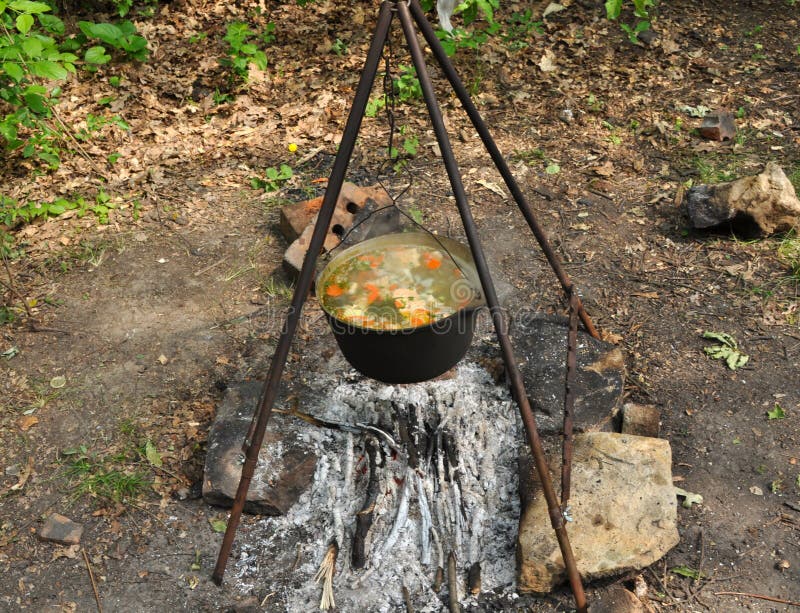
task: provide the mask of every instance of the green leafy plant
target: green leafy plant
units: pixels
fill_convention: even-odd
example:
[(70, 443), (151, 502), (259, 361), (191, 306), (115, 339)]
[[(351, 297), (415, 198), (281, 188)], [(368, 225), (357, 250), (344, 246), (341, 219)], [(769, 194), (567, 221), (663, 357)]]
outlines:
[(349, 52), (347, 43), (343, 41), (338, 37), (331, 46), (331, 51), (338, 56), (343, 56)]
[(767, 412), (767, 416), (768, 420), (772, 420), (783, 419), (786, 417), (786, 413), (784, 409), (780, 405), (776, 403), (774, 408)]
[(597, 113), (601, 112), (604, 108), (605, 104), (601, 99), (591, 92), (587, 97), (586, 100), (587, 105), (590, 111)]
[(749, 357), (741, 352), (735, 339), (727, 333), (708, 331), (703, 332), (703, 338), (717, 341), (720, 343), (704, 348), (704, 352), (713, 359), (723, 359), (730, 370), (735, 370), (744, 366), (749, 361)]
[(74, 135), (76, 139), (83, 141), (89, 140), (98, 133), (106, 126), (114, 126), (125, 132), (130, 131), (130, 126), (118, 115), (114, 115), (106, 116), (89, 113), (86, 117), (85, 122), (85, 127), (76, 131)]
[(697, 157), (693, 159), (693, 164), (698, 173), (698, 177), (701, 184), (713, 184), (730, 181), (736, 178), (736, 170), (737, 164), (734, 158), (729, 159), (711, 156), (703, 157)]
[(524, 49), (529, 47), (531, 34), (535, 33), (540, 35), (544, 33), (542, 21), (534, 20), (532, 10), (529, 8), (524, 11), (512, 13), (506, 24), (505, 30), (501, 36), (502, 39), (510, 50), (515, 51)]
[(370, 99), (367, 103), (365, 111), (365, 116), (370, 117), (376, 117), (381, 110), (385, 108), (387, 100), (386, 95), (382, 93), (382, 95)]
[(678, 575), (690, 578), (696, 581), (706, 576), (698, 570), (685, 565), (672, 567), (671, 572), (672, 572)]
[(620, 23), (620, 27), (627, 35), (628, 39), (631, 43), (636, 44), (640, 42), (639, 35), (640, 33), (649, 29), (650, 25), (650, 21), (638, 21), (635, 26), (632, 27), (624, 23)]
[(293, 174), (292, 168), (286, 164), (281, 164), (279, 168), (271, 167), (266, 169), (264, 178), (254, 177), (250, 179), (250, 184), (253, 189), (262, 189), (267, 192), (271, 192), (278, 191), (286, 181), (292, 178)]
[(0, 2), (0, 23), (2, 27), (0, 38), (0, 98), (11, 111), (0, 117), (0, 139), (7, 150), (21, 149), (24, 158), (37, 158), (51, 168), (57, 168), (60, 162), (58, 142), (61, 136), (60, 129), (54, 128), (50, 121), (53, 101), (58, 99), (62, 90), (50, 82), (63, 80), (76, 71), (77, 56), (60, 48), (55, 36), (63, 35), (66, 26), (60, 19), (50, 14), (51, 7), (45, 3), (26, 0), (14, 0), (10, 2)]
[[(126, 19), (115, 24), (107, 23), (96, 23), (84, 21), (78, 22), (78, 26), (87, 40), (99, 40), (114, 49), (121, 51), (127, 58), (144, 62), (148, 58), (147, 42), (145, 38), (138, 34), (135, 25)], [(84, 54), (84, 61), (91, 65), (100, 65), (108, 63), (111, 59), (105, 47), (99, 45), (88, 48)]]
[(263, 43), (272, 42), (274, 38), (274, 24), (270, 23), (264, 33), (259, 37), (258, 33), (250, 28), (247, 23), (238, 21), (228, 24), (224, 41), (228, 43), (227, 56), (219, 59), (219, 63), (226, 68), (230, 68), (235, 78), (243, 82), (248, 80), (250, 63), (254, 64), (260, 70), (266, 70), (268, 63), (267, 55), (258, 45), (256, 41), (260, 39)]
[[(620, 26), (634, 45), (640, 42), (638, 35), (642, 32), (649, 29), (651, 25), (651, 18), (648, 9), (654, 6), (654, 0), (631, 0), (633, 7), (633, 14), (637, 18), (635, 24), (631, 25), (620, 22)], [(621, 16), (624, 0), (606, 0), (605, 5), (606, 15), (609, 20), (618, 20)]]
[(393, 80), (394, 92), (399, 102), (406, 102), (422, 98), (422, 90), (414, 67), (409, 65), (401, 65), (399, 68), (400, 75)]
[(108, 50), (120, 50), (127, 59), (145, 60), (147, 56), (146, 40), (137, 34), (135, 26), (127, 20), (118, 24), (79, 22), (80, 33), (67, 38), (65, 23), (53, 14), (51, 4), (27, 0), (13, 0), (9, 2), (0, 1), (0, 100), (5, 103), (6, 114), (0, 117), (0, 141), (7, 150), (19, 150), (24, 158), (38, 160), (51, 169), (58, 168), (69, 128), (60, 121), (54, 121), (53, 109), (61, 94), (60, 82), (76, 71), (76, 67), (80, 62), (77, 54), (95, 39), (103, 44), (89, 46), (83, 53), (83, 67), (90, 71), (111, 61), (112, 57)]
[[(94, 205), (82, 197), (73, 199), (59, 198), (50, 202), (32, 201), (21, 203), (14, 199), (0, 195), (0, 224), (12, 229), (39, 219), (44, 219), (60, 215), (67, 211), (76, 211), (77, 217), (82, 217), (91, 212), (97, 216), (99, 223), (108, 223), (109, 210), (116, 208), (109, 195), (101, 190), (96, 197)], [(14, 244), (11, 236), (6, 234), (7, 245)], [(0, 230), (0, 241), (3, 241), (3, 232)]]

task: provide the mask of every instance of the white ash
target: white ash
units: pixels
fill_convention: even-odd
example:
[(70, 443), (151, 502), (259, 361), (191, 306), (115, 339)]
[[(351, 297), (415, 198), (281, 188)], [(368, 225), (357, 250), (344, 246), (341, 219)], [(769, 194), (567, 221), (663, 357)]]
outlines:
[[(389, 386), (370, 380), (318, 380), (316, 398), (304, 397), (298, 410), (337, 423), (380, 425), (396, 442), (402, 453), (393, 452), (384, 437), (377, 437), (386, 453), (384, 466), (378, 459), (379, 492), (366, 545), (366, 568), (357, 571), (350, 566), (356, 514), (364, 504), (368, 475), (365, 435), (308, 426), (301, 435), (319, 456), (313, 483), (286, 515), (262, 520), (241, 530), (231, 575), (242, 592), (275, 592), (285, 610), (318, 610), (321, 586), (312, 581), (332, 539), (340, 546), (333, 583), (338, 611), (404, 611), (402, 584), (409, 590), (416, 611), (446, 611), (446, 580), (438, 595), (432, 588), (437, 567), (447, 568), (447, 556), (452, 549), (457, 559), (461, 600), (464, 607), (477, 604), (466, 588), (467, 571), (473, 563), (480, 562), (483, 591), (512, 592), (515, 578), (515, 544), (519, 518), (518, 481), (518, 456), (523, 432), (515, 405), (505, 387), (498, 387), (484, 369), (472, 363), (462, 363), (453, 378), (410, 385)], [(440, 478), (436, 492), (432, 466), (424, 464), (424, 448), (418, 469), (411, 469), (399, 438), (395, 407), (405, 414), (414, 411), (418, 425), (436, 423), (455, 443), (459, 462), (449, 483)], [(295, 569), (275, 568), (277, 558), (285, 559), (299, 552)], [(444, 473), (445, 453), (438, 454), (438, 473)], [(423, 539), (422, 522), (431, 529)], [(300, 535), (298, 544), (289, 537)]]

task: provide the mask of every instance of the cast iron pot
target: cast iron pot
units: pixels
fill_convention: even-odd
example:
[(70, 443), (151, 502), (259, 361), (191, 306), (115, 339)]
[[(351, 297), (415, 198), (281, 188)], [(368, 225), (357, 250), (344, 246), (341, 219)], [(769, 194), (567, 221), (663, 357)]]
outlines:
[(344, 260), (394, 245), (417, 245), (450, 253), (464, 274), (463, 287), (454, 287), (454, 291), (470, 292), (471, 300), (465, 307), (448, 317), (437, 320), (428, 325), (396, 330), (378, 330), (362, 327), (337, 318), (323, 309), (335, 338), (345, 358), (356, 370), (369, 377), (385, 383), (412, 383), (432, 379), (452, 368), (467, 352), (473, 337), (476, 311), (485, 303), (480, 297), (478, 276), (468, 247), (453, 240), (420, 232), (407, 232), (381, 236), (358, 243), (333, 257), (318, 276), (316, 286), (320, 292), (330, 275)]

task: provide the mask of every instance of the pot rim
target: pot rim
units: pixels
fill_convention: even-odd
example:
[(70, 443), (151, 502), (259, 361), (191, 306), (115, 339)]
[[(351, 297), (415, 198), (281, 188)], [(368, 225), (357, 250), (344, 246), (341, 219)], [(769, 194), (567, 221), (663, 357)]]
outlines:
[[(470, 248), (457, 240), (439, 236), (433, 238), (429, 233), (415, 231), (385, 234), (362, 241), (346, 248), (331, 258), (317, 275), (315, 287), (319, 288), (337, 263), (366, 251), (375, 243), (398, 244), (420, 241), (416, 244), (428, 244), (445, 249), (454, 260), (472, 286), (477, 295), (472, 302), (449, 315), (424, 325), (390, 329), (380, 329), (367, 327), (342, 320), (327, 310), (318, 297), (318, 303), (327, 317), (347, 328), (365, 334), (410, 334), (416, 331), (435, 327), (452, 326), (450, 321), (462, 316), (469, 315), (486, 305), (479, 284), (474, 282), (478, 279), (477, 269), (472, 258)], [(401, 236), (403, 241), (398, 240)]]

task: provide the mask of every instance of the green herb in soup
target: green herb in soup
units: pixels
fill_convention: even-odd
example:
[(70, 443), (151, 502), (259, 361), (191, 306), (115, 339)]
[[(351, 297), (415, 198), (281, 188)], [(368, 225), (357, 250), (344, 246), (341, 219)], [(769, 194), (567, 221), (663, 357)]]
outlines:
[(397, 245), (382, 248), (346, 259), (328, 276), (319, 294), (324, 309), (340, 320), (368, 328), (383, 330), (403, 329), (422, 326), (451, 315), (466, 305), (470, 298), (460, 300), (455, 287), (466, 287), (462, 272), (448, 255), (439, 250), (413, 245), (405, 246)]

